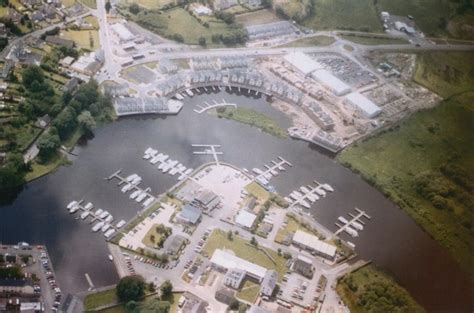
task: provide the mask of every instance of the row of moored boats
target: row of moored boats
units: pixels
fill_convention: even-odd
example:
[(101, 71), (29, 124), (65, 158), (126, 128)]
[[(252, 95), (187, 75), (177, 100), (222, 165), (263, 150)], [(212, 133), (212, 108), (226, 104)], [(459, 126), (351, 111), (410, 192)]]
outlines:
[(192, 173), (193, 169), (187, 168), (176, 160), (171, 159), (168, 154), (161, 153), (157, 150), (150, 147), (145, 150), (144, 154), (143, 159), (148, 160), (151, 164), (156, 166), (158, 170), (160, 170), (164, 173), (168, 173), (172, 176), (179, 174), (178, 180), (182, 180), (188, 176)]
[(155, 197), (149, 194), (149, 188), (144, 190), (136, 186), (141, 183), (142, 179), (138, 174), (131, 174), (125, 178), (125, 185), (122, 186), (121, 191), (122, 193), (126, 193), (132, 191), (129, 196), (130, 199), (134, 200), (140, 204), (143, 200), (142, 206), (147, 207), (155, 201)]
[(292, 191), (289, 196), (284, 198), (289, 204), (299, 204), (304, 207), (308, 209), (311, 207), (311, 204), (317, 201), (322, 197), (325, 197), (327, 194), (327, 192), (332, 192), (335, 190), (329, 184), (325, 183), (317, 186), (318, 187), (313, 187), (309, 185), (307, 186), (302, 186), (297, 190)]

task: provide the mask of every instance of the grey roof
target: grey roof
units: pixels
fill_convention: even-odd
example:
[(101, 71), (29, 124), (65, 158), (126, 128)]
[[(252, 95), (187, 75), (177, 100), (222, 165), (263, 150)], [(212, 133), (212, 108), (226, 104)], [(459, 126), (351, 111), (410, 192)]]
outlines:
[(198, 221), (201, 216), (201, 209), (189, 204), (185, 205), (179, 214), (179, 217), (188, 221), (193, 224), (194, 224)]
[(274, 270), (267, 270), (267, 271), (264, 277), (263, 278), (261, 285), (261, 288), (268, 288), (273, 291), (277, 283), (278, 277), (278, 273)]
[(0, 279), (0, 286), (3, 287), (23, 287), (27, 285), (31, 285), (31, 281), (30, 281), (26, 279), (19, 279), (3, 278), (5, 279)]

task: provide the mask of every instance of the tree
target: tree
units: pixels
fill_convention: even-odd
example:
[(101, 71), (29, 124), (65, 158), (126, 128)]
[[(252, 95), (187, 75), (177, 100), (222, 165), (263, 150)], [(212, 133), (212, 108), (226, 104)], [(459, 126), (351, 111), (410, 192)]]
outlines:
[(170, 309), (170, 303), (167, 301), (161, 301), (157, 299), (152, 299), (154, 300), (148, 301), (142, 305), (140, 309), (140, 313), (168, 313)]
[(48, 159), (53, 155), (54, 155), (57, 150), (60, 146), (60, 139), (58, 135), (47, 133), (38, 140), (37, 146), (39, 150), (39, 155), (42, 160), (46, 160)]
[(107, 1), (105, 5), (105, 9), (108, 14), (109, 12), (110, 11), (112, 7), (110, 1)]
[(170, 296), (171, 296), (173, 290), (173, 286), (171, 282), (168, 280), (166, 280), (160, 287), (161, 294), (161, 298), (167, 298)]
[(129, 6), (129, 11), (135, 15), (139, 13), (140, 11), (140, 6), (139, 8), (138, 4), (134, 3)]
[(88, 135), (92, 134), (93, 127), (94, 129), (96, 125), (96, 123), (94, 119), (89, 111), (83, 111), (77, 118), (77, 120), (81, 129), (82, 133)]
[(26, 67), (22, 72), (22, 82), (25, 88), (30, 90), (33, 86), (35, 82), (39, 84), (40, 84), (44, 82), (44, 76), (43, 72), (40, 67), (35, 65), (33, 65)]
[(232, 230), (229, 230), (227, 233), (227, 239), (231, 241), (233, 240), (233, 234)]
[(148, 285), (148, 291), (152, 292), (152, 293), (156, 291), (156, 288), (154, 283), (152, 282), (151, 281)]
[(144, 296), (145, 284), (144, 280), (141, 276), (135, 275), (133, 276), (127, 276), (121, 279), (116, 288), (116, 292), (117, 296), (120, 301), (128, 303), (130, 301), (138, 301)]
[(257, 245), (258, 247), (258, 243), (255, 237), (253, 235), (250, 241), (250, 243), (256, 247)]
[(57, 129), (59, 136), (61, 139), (65, 139), (76, 126), (77, 125), (76, 118), (76, 114), (73, 108), (68, 107), (58, 115), (56, 119), (53, 122), (53, 126)]
[(201, 36), (202, 37), (199, 37), (198, 41), (199, 45), (204, 46), (202, 47), (206, 46), (206, 38)]

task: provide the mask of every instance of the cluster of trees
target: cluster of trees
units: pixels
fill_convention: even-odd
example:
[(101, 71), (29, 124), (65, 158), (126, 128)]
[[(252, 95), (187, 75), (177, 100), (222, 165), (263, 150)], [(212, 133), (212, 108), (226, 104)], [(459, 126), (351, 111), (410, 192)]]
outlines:
[(22, 34), (22, 32), (20, 28), (9, 18), (5, 17), (1, 17), (0, 20), (0, 22), (4, 24), (7, 30), (8, 30), (13, 34), (17, 36), (23, 35)]
[(8, 153), (8, 157), (4, 165), (0, 167), (0, 199), (8, 200), (9, 194), (20, 186), (24, 184), (24, 177), (30, 166), (29, 164), (25, 164), (23, 160), (23, 156), (19, 153)]
[(140, 12), (140, 8), (138, 4), (136, 3), (132, 3), (133, 4), (129, 5), (129, 6), (128, 10), (133, 14), (136, 15)]
[(42, 40), (45, 40), (47, 36), (55, 36), (59, 34), (60, 32), (60, 27), (55, 27), (52, 29), (44, 32), (40, 37)]
[(0, 267), (0, 279), (4, 279), (8, 278), (19, 279), (24, 277), (20, 267), (16, 266), (11, 266), (13, 267)]
[(62, 59), (67, 56), (74, 57), (72, 58), (77, 59), (79, 56), (79, 52), (75, 49), (62, 46), (60, 47), (54, 47), (51, 52), (44, 56), (42, 60), (41, 67), (42, 68), (47, 71), (52, 72), (58, 72), (59, 62)]
[(232, 24), (235, 22), (235, 18), (234, 14), (228, 12), (222, 11), (216, 11), (214, 14), (215, 17), (222, 20), (227, 24)]
[(234, 24), (236, 28), (232, 30), (232, 32), (224, 34), (216, 34), (212, 35), (211, 40), (214, 43), (222, 43), (226, 45), (230, 45), (243, 44), (248, 40), (248, 35), (246, 31), (239, 26)]

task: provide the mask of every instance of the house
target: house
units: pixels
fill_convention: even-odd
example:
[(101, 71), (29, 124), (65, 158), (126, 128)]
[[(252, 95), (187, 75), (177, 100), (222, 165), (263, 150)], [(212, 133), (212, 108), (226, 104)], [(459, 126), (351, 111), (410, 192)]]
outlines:
[(178, 312), (185, 313), (205, 313), (207, 312), (206, 308), (209, 304), (205, 301), (195, 295), (190, 293), (191, 292), (185, 292), (182, 297), (186, 300), (180, 310), (178, 310)]
[(267, 270), (263, 279), (261, 283), (260, 293), (265, 296), (271, 296), (277, 284), (278, 278), (278, 273), (274, 270)]
[(314, 271), (313, 264), (313, 260), (303, 255), (298, 255), (298, 256), (294, 261), (292, 265), (292, 270), (308, 278), (312, 278)]
[(76, 43), (72, 40), (66, 39), (56, 36), (47, 36), (45, 40), (48, 44), (57, 45), (55, 46), (60, 46), (68, 48), (74, 48), (75, 44)]
[(181, 250), (183, 246), (186, 242), (186, 238), (180, 235), (173, 235), (165, 241), (164, 248), (164, 249), (168, 255), (174, 255), (172, 256), (178, 255)]
[(79, 79), (75, 77), (72, 77), (72, 78), (68, 80), (64, 86), (62, 87), (62, 91), (65, 92), (71, 93), (76, 89), (79, 84)]
[(248, 230), (252, 229), (255, 223), (257, 217), (258, 216), (246, 210), (241, 209), (243, 210), (240, 210), (235, 218), (235, 221), (236, 225), (247, 230)]
[(71, 65), (75, 60), (74, 58), (70, 56), (66, 56), (66, 57), (60, 60), (59, 64), (64, 67), (67, 67)]
[(31, 21), (36, 22), (36, 23), (45, 20), (45, 16), (44, 15), (41, 11), (37, 10), (30, 14), (30, 17)]
[(11, 293), (30, 294), (34, 294), (34, 290), (32, 281), (29, 279), (24, 279), (22, 278), (18, 279), (6, 278), (2, 278), (4, 279), (0, 279), (0, 293)]
[(43, 116), (38, 118), (36, 122), (36, 126), (44, 129), (50, 124), (51, 120), (50, 116), (47, 114), (46, 114)]
[(233, 268), (228, 270), (224, 277), (224, 285), (225, 285), (234, 289), (239, 289), (246, 275), (246, 272), (242, 269)]
[(212, 14), (212, 10), (211, 9), (207, 7), (202, 5), (198, 5), (193, 8), (193, 12), (197, 15), (200, 16), (207, 16)]
[(183, 207), (183, 209), (177, 214), (176, 218), (178, 221), (182, 223), (195, 225), (196, 224), (200, 221), (202, 213), (201, 209), (190, 204), (188, 204)]

